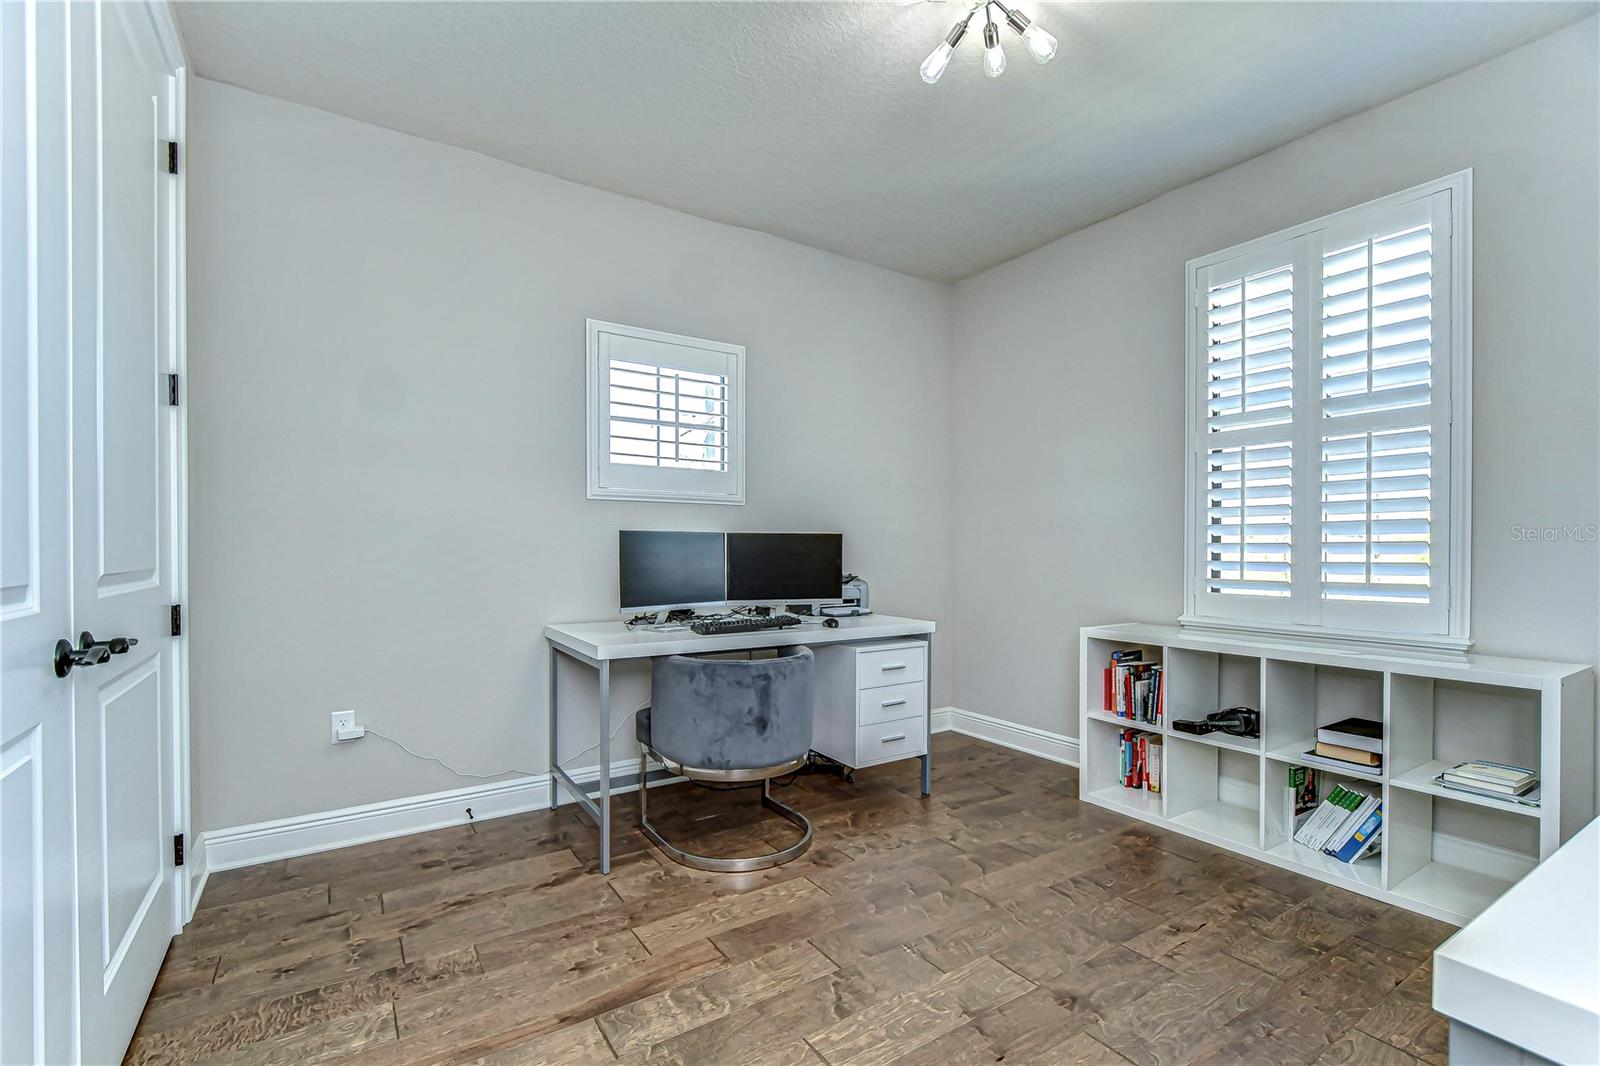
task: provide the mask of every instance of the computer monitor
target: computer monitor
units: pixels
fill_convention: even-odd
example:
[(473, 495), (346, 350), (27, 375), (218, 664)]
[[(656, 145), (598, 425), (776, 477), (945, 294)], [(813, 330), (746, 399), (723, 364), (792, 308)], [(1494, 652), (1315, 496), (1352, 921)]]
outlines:
[(619, 531), (619, 564), (620, 606), (623, 611), (645, 612), (700, 606), (723, 605), (726, 600), (726, 572), (725, 535), (721, 533), (642, 531)]
[(793, 604), (837, 602), (841, 600), (842, 568), (842, 533), (728, 533), (727, 538), (727, 595), (729, 604)]

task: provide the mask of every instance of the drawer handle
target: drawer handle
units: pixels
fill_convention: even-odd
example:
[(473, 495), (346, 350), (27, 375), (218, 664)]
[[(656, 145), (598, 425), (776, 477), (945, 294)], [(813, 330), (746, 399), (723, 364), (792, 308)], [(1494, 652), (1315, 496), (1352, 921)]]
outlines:
[(897, 663), (895, 664), (886, 664), (881, 666), (881, 670), (886, 672), (889, 671), (903, 670), (907, 668), (907, 663)]
[(903, 733), (894, 735), (881, 737), (879, 742), (885, 744), (905, 740), (908, 736)]
[(906, 704), (908, 702), (906, 698), (899, 698), (895, 699), (881, 701), (880, 706), (883, 708), (887, 708)]

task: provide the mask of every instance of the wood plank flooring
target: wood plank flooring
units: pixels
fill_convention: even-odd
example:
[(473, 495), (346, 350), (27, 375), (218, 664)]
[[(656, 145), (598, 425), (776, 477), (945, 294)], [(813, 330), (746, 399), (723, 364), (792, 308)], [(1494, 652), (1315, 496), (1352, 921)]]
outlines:
[[(934, 796), (919, 796), (914, 762), (859, 772), (853, 784), (825, 776), (801, 777), (781, 794), (814, 821), (817, 843), (800, 861), (754, 875), (718, 876), (685, 870), (651, 849), (636, 830), (632, 797), (618, 803), (613, 874), (597, 874), (595, 831), (572, 806), (213, 875), (193, 924), (174, 943), (126, 1058), (127, 1063), (424, 1063), (931, 1064), (1109, 1064), (1338, 1063), (1401, 1066), (1446, 1062), (1446, 1024), (1430, 1010), (1430, 953), (1451, 927), (1077, 803), (1075, 771), (948, 733), (936, 738)], [(697, 850), (753, 854), (786, 844), (792, 829), (759, 809), (754, 794), (674, 787), (656, 792), (661, 823)]]

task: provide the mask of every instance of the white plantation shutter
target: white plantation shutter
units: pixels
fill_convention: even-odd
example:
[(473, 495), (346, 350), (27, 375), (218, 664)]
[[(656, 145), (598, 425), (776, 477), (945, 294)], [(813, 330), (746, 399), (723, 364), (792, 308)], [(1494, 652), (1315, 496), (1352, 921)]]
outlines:
[(1438, 358), (1449, 335), (1449, 193), (1439, 193), (1346, 219), (1320, 233), (1320, 294), (1316, 329), (1320, 411), (1318, 438), (1319, 593), (1323, 620), (1352, 627), (1425, 632), (1443, 628), (1450, 589), (1442, 568), (1450, 547), (1439, 535), (1445, 522), (1437, 510), (1448, 493), (1449, 360)]
[(1292, 322), (1293, 270), (1287, 265), (1213, 286), (1208, 293), (1207, 366), (1207, 430), (1213, 432), (1289, 423), (1292, 403)]
[(1292, 480), (1292, 443), (1286, 441), (1207, 449), (1207, 587), (1217, 594), (1283, 597), (1290, 595)]
[(1284, 244), (1216, 264), (1199, 278), (1203, 353), (1195, 418), (1200, 430), (1195, 452), (1198, 472), (1200, 599), (1209, 603), (1208, 614), (1231, 617), (1287, 616), (1293, 586), (1294, 444), (1288, 431), (1296, 413), (1295, 358), (1305, 341), (1296, 338), (1295, 307), (1300, 280), (1293, 261), (1293, 246)]
[(1431, 398), (1432, 330), (1432, 228), (1425, 224), (1383, 236), (1370, 238), (1357, 245), (1323, 253), (1322, 404), (1324, 417), (1340, 417), (1429, 404)]
[(1465, 484), (1466, 411), (1452, 418), (1457, 379), (1469, 355), (1452, 322), (1468, 292), (1454, 245), (1468, 183), (1464, 174), (1191, 264), (1197, 316), (1192, 336), (1189, 620), (1340, 630), (1363, 636), (1464, 643), (1466, 590), (1456, 562), (1467, 531), (1457, 525), (1453, 486)]
[(1323, 437), (1321, 461), (1322, 597), (1329, 599), (1426, 605), (1430, 597), (1430, 551), (1432, 462), (1429, 427), (1421, 426), (1406, 429)]
[(611, 359), (609, 365), (609, 456), (610, 462), (635, 465), (723, 471), (727, 469), (728, 377), (724, 374), (708, 374), (673, 367)]
[(588, 477), (590, 498), (722, 503), (743, 503), (742, 441), (743, 347), (592, 320), (588, 324)]

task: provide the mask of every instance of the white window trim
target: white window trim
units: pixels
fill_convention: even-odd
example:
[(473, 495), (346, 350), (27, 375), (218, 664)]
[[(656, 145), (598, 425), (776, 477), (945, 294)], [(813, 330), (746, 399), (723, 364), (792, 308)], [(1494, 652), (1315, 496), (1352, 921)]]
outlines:
[[(1439, 651), (1464, 651), (1470, 647), (1472, 336), (1472, 173), (1471, 168), (1189, 261), (1186, 265), (1185, 393), (1184, 608), (1179, 624), (1195, 628), (1277, 634), (1321, 641), (1334, 640)], [(1200, 546), (1195, 518), (1199, 504), (1199, 414), (1195, 400), (1202, 387), (1203, 363), (1201, 309), (1197, 288), (1198, 275), (1208, 267), (1382, 210), (1447, 190), (1451, 192), (1450, 293), (1450, 331), (1445, 356), (1449, 363), (1449, 505), (1446, 630), (1443, 634), (1393, 632), (1219, 617), (1197, 613), (1203, 583), (1199, 579)]]
[[(706, 340), (589, 318), (586, 322), (586, 439), (587, 499), (739, 505), (745, 504), (745, 393), (744, 384), (745, 348), (740, 345)], [(664, 468), (659, 470), (661, 484), (658, 488), (619, 487), (608, 483), (609, 455), (609, 367), (602, 355), (602, 334), (621, 336), (703, 350), (727, 356), (731, 367), (728, 395), (727, 449), (731, 487), (728, 491), (700, 490), (673, 486), (674, 476), (693, 472)]]

